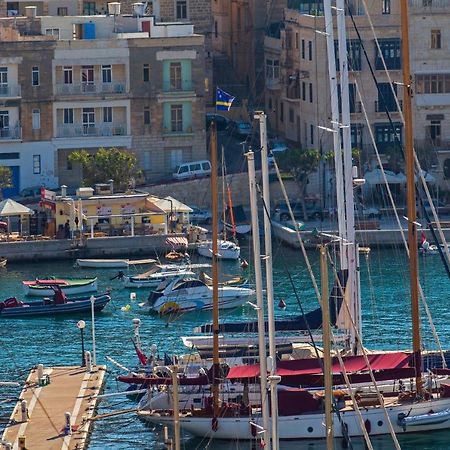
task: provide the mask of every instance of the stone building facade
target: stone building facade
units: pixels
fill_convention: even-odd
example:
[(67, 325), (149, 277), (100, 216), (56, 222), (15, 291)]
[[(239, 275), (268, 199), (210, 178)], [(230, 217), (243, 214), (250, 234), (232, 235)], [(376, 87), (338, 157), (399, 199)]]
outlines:
[[(14, 172), (14, 187), (10, 194), (32, 185), (53, 187), (58, 184), (79, 185), (81, 174), (79, 169), (68, 160), (68, 156), (73, 150), (84, 149), (94, 152), (101, 147), (117, 147), (127, 149), (136, 153), (148, 183), (170, 176), (177, 163), (206, 158), (205, 115), (205, 59), (204, 36), (194, 33), (192, 24), (155, 23), (153, 17), (62, 16), (43, 16), (36, 18), (0, 18), (0, 147), (0, 164), (10, 166)], [(20, 29), (28, 30), (22, 35)]]

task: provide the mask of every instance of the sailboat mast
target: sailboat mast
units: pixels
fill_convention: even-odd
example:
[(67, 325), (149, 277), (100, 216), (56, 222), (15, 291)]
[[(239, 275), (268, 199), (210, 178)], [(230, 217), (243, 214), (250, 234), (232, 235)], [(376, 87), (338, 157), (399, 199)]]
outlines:
[(409, 30), (408, 9), (407, 0), (400, 0), (401, 14), (402, 57), (403, 67), (403, 111), (405, 123), (405, 171), (407, 179), (407, 204), (408, 226), (408, 240), (410, 264), (410, 281), (412, 320), (413, 342), (413, 352), (417, 394), (421, 394), (422, 390), (421, 367), (421, 342), (419, 301), (418, 284), (418, 252), (416, 218), (416, 206), (414, 168), (414, 159), (411, 98), (412, 96), (409, 49)]
[(218, 279), (218, 244), (217, 240), (218, 236), (218, 201), (217, 178), (218, 163), (217, 162), (217, 140), (216, 123), (212, 120), (211, 127), (211, 138), (210, 142), (211, 160), (211, 190), (212, 230), (212, 268), (213, 290), (213, 379), (212, 389), (213, 395), (213, 399), (214, 417), (218, 417), (219, 409), (219, 319), (219, 302)]

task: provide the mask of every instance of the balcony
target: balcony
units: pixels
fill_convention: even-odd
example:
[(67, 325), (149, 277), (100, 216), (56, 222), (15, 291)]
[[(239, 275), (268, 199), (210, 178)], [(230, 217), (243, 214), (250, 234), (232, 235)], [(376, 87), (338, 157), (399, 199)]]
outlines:
[(21, 135), (21, 127), (15, 126), (17, 127), (11, 128), (0, 128), (0, 141), (17, 140), (21, 140), (22, 136)]
[[(375, 101), (375, 112), (379, 113), (383, 113), (386, 112), (386, 108), (383, 104), (383, 102)], [(386, 106), (387, 106), (387, 111), (392, 112), (398, 112), (396, 103), (394, 102), (388, 102)], [(403, 101), (399, 100), (400, 107), (403, 112)]]
[(126, 86), (125, 82), (114, 82), (110, 83), (86, 84), (56, 84), (56, 93), (59, 95), (82, 95), (89, 94), (93, 95), (104, 94), (121, 94), (125, 93)]
[(450, 141), (446, 140), (442, 140), (442, 139), (438, 137), (434, 139), (430, 138), (426, 139), (414, 139), (414, 145), (416, 149), (426, 150), (431, 151), (450, 151)]
[(21, 86), (19, 85), (1, 85), (0, 88), (0, 98), (16, 98), (21, 97)]
[(57, 138), (89, 137), (97, 137), (120, 136), (125, 136), (127, 133), (127, 128), (125, 124), (103, 125), (99, 126), (91, 125), (85, 125), (82, 124), (78, 125), (73, 125), (57, 126)]

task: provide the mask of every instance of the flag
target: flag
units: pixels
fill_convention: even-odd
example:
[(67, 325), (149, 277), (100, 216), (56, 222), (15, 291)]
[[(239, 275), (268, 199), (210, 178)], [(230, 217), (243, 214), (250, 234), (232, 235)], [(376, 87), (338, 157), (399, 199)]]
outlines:
[(216, 89), (216, 110), (229, 111), (233, 102), (235, 98), (218, 87)]

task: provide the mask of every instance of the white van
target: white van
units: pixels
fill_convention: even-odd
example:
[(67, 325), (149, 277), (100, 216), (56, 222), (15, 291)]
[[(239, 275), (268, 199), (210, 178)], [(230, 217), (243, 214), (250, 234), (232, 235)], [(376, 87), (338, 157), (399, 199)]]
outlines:
[(211, 172), (211, 165), (210, 161), (206, 160), (202, 160), (200, 161), (196, 161), (184, 163), (179, 165), (175, 170), (173, 174), (173, 178), (178, 180), (185, 179), (205, 177), (210, 176)]

